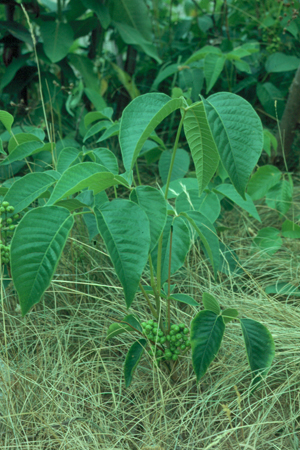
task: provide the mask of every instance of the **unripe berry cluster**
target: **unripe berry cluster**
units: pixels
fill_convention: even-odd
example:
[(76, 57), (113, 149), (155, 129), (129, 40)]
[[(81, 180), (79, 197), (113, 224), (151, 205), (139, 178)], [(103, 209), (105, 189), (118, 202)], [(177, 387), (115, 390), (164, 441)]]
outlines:
[(150, 354), (156, 357), (156, 361), (165, 360), (171, 360), (176, 361), (181, 353), (190, 348), (191, 345), (188, 337), (190, 330), (182, 323), (177, 325), (175, 324), (171, 325), (170, 334), (164, 335), (163, 331), (159, 327), (156, 321), (152, 320), (147, 321), (142, 323), (143, 329), (144, 334), (148, 337), (149, 340), (156, 343), (156, 345), (152, 345), (152, 350), (151, 348)]
[(20, 218), (19, 214), (16, 214), (11, 217), (7, 217), (8, 214), (12, 214), (15, 208), (6, 201), (2, 201), (0, 204), (0, 229), (2, 240), (0, 240), (1, 264), (5, 264), (9, 263), (10, 245), (8, 242), (9, 238), (13, 233), (17, 225), (15, 222)]

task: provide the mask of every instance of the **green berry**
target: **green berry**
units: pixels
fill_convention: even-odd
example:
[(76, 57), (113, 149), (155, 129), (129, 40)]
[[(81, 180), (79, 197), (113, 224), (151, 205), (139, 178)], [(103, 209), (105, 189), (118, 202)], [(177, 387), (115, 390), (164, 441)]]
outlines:
[(184, 328), (183, 332), (184, 334), (188, 334), (189, 333), (189, 329), (188, 328)]
[(182, 337), (181, 333), (180, 333), (176, 334), (176, 336), (177, 340), (181, 340), (182, 338)]
[(8, 218), (6, 222), (7, 222), (8, 226), (10, 223), (11, 225), (13, 221), (12, 218)]
[(177, 334), (180, 330), (180, 328), (177, 324), (176, 326), (175, 324), (174, 329), (176, 332)]
[(160, 343), (163, 344), (166, 342), (167, 338), (164, 336), (163, 335), (160, 339)]
[(159, 349), (158, 351), (157, 349), (156, 355), (158, 356), (162, 356), (163, 355), (163, 351)]
[(3, 212), (5, 212), (5, 207), (1, 206), (0, 209), (1, 214)]
[(7, 208), (6, 206), (6, 211), (10, 213), (12, 213), (13, 212), (15, 208), (12, 206), (8, 206)]
[(185, 324), (181, 323), (179, 325), (180, 329), (184, 329), (185, 328)]
[(175, 323), (174, 325), (173, 323), (170, 328), (173, 329), (175, 328), (173, 327), (176, 327)]
[(152, 331), (152, 326), (148, 324), (145, 326), (146, 333), (148, 330), (149, 332)]
[(147, 324), (146, 322), (142, 322), (142, 327), (145, 328)]
[(153, 327), (154, 323), (154, 322), (151, 318), (150, 321), (149, 319), (147, 323)]
[(184, 340), (182, 341), (187, 341), (188, 340), (188, 336), (186, 335), (184, 335), (182, 339)]
[(186, 346), (189, 347), (191, 346), (191, 343), (189, 339), (187, 342), (186, 340)]
[(153, 337), (155, 336), (151, 333), (148, 334), (148, 339), (153, 341), (155, 337)]
[(176, 349), (174, 353), (178, 355), (181, 353), (179, 349)]
[(170, 330), (170, 335), (172, 336), (176, 334), (176, 331), (173, 329)]
[(5, 208), (9, 206), (9, 202), (5, 201), (2, 202), (2, 207), (6, 207)]
[(180, 348), (183, 352), (186, 348), (186, 345), (184, 344), (183, 343), (180, 347)]
[(16, 227), (16, 225), (9, 225), (9, 230), (14, 230)]
[(19, 219), (20, 215), (19, 214), (15, 214), (13, 217), (14, 221), (15, 220)]
[(172, 342), (176, 342), (177, 338), (176, 340), (176, 336), (172, 335), (174, 336), (171, 336), (171, 340)]
[(169, 342), (171, 340), (171, 336), (168, 334), (166, 337), (167, 341)]
[(178, 354), (173, 354), (172, 356), (172, 360), (175, 361), (178, 359)]
[(164, 336), (164, 334), (161, 329), (160, 331), (159, 329), (158, 334), (160, 337)]
[(153, 332), (154, 335), (157, 335), (158, 328), (153, 328), (152, 332)]

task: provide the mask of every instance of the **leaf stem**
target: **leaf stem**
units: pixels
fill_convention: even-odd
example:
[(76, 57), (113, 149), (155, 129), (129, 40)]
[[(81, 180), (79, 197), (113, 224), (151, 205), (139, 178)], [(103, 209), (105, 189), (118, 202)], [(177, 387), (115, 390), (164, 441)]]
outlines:
[(158, 319), (158, 314), (153, 307), (151, 303), (148, 295), (141, 283), (140, 281), (139, 286), (146, 300), (151, 311), (151, 312), (156, 319)]

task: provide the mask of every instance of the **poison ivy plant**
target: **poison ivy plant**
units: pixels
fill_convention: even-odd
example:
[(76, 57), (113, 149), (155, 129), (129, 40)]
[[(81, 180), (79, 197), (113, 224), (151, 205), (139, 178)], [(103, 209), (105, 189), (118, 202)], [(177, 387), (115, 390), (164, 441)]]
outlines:
[[(238, 312), (233, 309), (222, 310), (214, 297), (206, 292), (202, 299), (206, 310), (198, 312), (192, 320), (190, 329), (184, 324), (171, 324), (171, 309), (179, 302), (196, 308), (199, 303), (189, 295), (176, 292), (176, 275), (184, 266), (187, 255), (194, 240), (199, 239), (211, 264), (215, 279), (221, 266), (219, 239), (214, 223), (220, 213), (220, 198), (226, 197), (253, 215), (257, 221), (261, 221), (250, 196), (245, 192), (250, 175), (256, 164), (263, 147), (263, 133), (259, 119), (249, 103), (234, 94), (220, 93), (192, 104), (183, 97), (171, 98), (164, 94), (151, 93), (137, 97), (125, 108), (118, 128), (124, 173), (119, 174), (116, 158), (109, 149), (65, 146), (57, 156), (55, 143), (47, 143), (33, 135), (27, 141), (12, 135), (11, 139), (17, 141), (12, 150), (0, 163), (3, 166), (29, 158), (44, 149), (51, 157), (50, 170), (40, 173), (31, 173), (3, 188), (2, 195), (16, 206), (17, 211), (28, 209), (21, 219), (13, 235), (10, 252), (10, 265), (13, 282), (19, 297), (22, 315), (28, 314), (32, 307), (41, 300), (52, 279), (77, 216), (90, 217), (85, 220), (90, 237), (99, 232), (123, 290), (126, 307), (130, 308), (138, 293), (144, 297), (153, 317), (143, 324), (131, 313), (109, 328), (107, 338), (112, 338), (127, 331), (134, 340), (125, 360), (124, 371), (126, 387), (130, 384), (135, 370), (144, 355), (148, 354), (158, 363), (170, 371), (179, 358), (191, 351), (197, 382), (202, 378), (217, 355), (227, 325), (234, 319), (240, 320), (248, 359), (255, 383), (269, 371), (274, 354), (274, 345), (271, 335), (263, 325), (251, 319), (238, 319)], [(178, 110), (181, 115), (173, 148), (165, 162), (167, 171), (161, 173), (164, 187), (142, 186), (140, 182), (137, 160), (147, 140), (161, 142), (154, 132), (164, 119)], [(187, 168), (187, 152), (178, 151), (182, 130), (188, 143), (195, 168), (197, 179), (182, 178)], [(101, 112), (89, 112), (85, 122), (92, 127), (102, 122), (111, 123), (111, 110), (105, 109)], [(210, 182), (219, 166), (219, 159), (223, 164), (233, 184), (214, 184)], [(12, 133), (12, 117), (0, 111), (0, 118), (8, 133)], [(112, 187), (116, 198), (110, 201), (105, 191)], [(45, 206), (34, 207), (34, 201), (42, 197)], [(283, 232), (289, 233), (290, 227), (287, 223)], [(206, 214), (211, 206), (215, 209), (214, 213)], [(168, 201), (176, 196), (175, 206)], [(147, 280), (146, 266), (151, 272)], [(122, 197), (117, 196), (121, 187)]]

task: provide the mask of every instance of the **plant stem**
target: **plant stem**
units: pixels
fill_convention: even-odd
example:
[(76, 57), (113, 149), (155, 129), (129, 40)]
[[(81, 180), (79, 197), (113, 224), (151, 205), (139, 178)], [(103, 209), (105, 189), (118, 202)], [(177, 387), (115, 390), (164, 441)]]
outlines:
[(170, 242), (169, 261), (168, 280), (168, 288), (167, 307), (167, 314), (168, 332), (169, 335), (171, 327), (170, 308), (170, 301), (171, 303), (170, 296), (170, 283), (171, 269), (171, 265), (172, 247), (172, 243), (173, 229), (173, 225), (171, 225), (170, 236)]
[[(180, 136), (183, 124), (183, 122), (185, 115), (185, 110), (184, 110), (177, 132), (174, 145), (169, 171), (166, 185), (165, 194), (165, 199), (167, 199), (171, 176), (175, 160), (176, 153)], [(162, 251), (163, 233), (162, 233), (159, 240), (158, 245), (157, 269), (157, 287), (158, 293), (160, 293), (161, 287), (161, 267)]]
[(151, 303), (148, 295), (141, 283), (140, 281), (139, 286), (146, 300), (151, 311), (151, 312), (156, 319), (158, 319), (158, 315), (154, 308), (153, 307)]
[(137, 160), (135, 164), (136, 168), (136, 173), (138, 181), (138, 184), (141, 185), (142, 183), (140, 177), (138, 166), (137, 162)]

